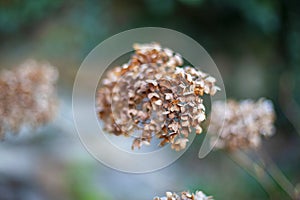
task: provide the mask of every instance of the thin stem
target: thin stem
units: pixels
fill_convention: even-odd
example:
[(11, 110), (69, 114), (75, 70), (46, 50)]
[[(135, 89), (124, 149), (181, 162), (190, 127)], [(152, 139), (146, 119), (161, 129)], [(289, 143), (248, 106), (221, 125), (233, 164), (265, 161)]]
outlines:
[(291, 183), (279, 168), (267, 154), (259, 149), (257, 149), (256, 154), (256, 155), (265, 169), (278, 185), (293, 199), (296, 199), (296, 190), (292, 183)]
[(268, 175), (264, 169), (260, 165), (255, 162), (246, 154), (240, 150), (238, 150), (234, 152), (228, 152), (227, 155), (236, 163), (242, 168), (249, 174), (256, 179), (256, 180), (263, 188), (267, 193), (270, 198), (274, 195), (274, 192), (271, 191), (269, 186), (271, 185), (273, 181), (272, 180)]

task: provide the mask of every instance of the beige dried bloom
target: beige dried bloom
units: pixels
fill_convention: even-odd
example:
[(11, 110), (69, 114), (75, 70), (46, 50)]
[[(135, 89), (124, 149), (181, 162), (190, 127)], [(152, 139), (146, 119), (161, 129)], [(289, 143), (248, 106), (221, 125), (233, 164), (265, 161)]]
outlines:
[(196, 191), (195, 194), (187, 192), (182, 192), (181, 195), (179, 195), (175, 193), (170, 192), (166, 192), (166, 196), (164, 197), (156, 197), (152, 200), (213, 200), (213, 197), (211, 196), (207, 196), (201, 191)]
[(192, 128), (196, 128), (196, 133), (200, 134), (203, 131), (200, 125), (206, 118), (204, 105), (201, 96), (205, 94), (214, 95), (219, 88), (215, 84), (216, 80), (207, 74), (188, 66), (182, 67), (183, 63), (181, 56), (169, 49), (163, 48), (157, 43), (140, 45), (138, 44), (134, 45), (135, 52), (127, 64), (111, 69), (101, 83), (97, 93), (97, 108), (100, 119), (104, 121), (104, 126), (105, 130), (116, 135), (132, 136), (135, 135), (132, 148), (138, 147), (139, 148), (144, 144), (149, 145), (154, 135), (161, 140), (160, 145), (162, 146), (169, 142), (174, 150), (181, 150), (185, 148), (188, 141), (188, 137), (192, 130)]
[(57, 104), (55, 88), (54, 86), (58, 77), (58, 71), (50, 65), (46, 63), (39, 63), (33, 60), (29, 60), (12, 70), (3, 70), (0, 75), (0, 117), (1, 115), (0, 124), (0, 134), (2, 139), (6, 133), (18, 133), (22, 127), (26, 126), (33, 128), (46, 123), (52, 119), (56, 110)]
[[(238, 148), (253, 148), (258, 147), (261, 143), (262, 136), (267, 137), (272, 136), (275, 131), (274, 123), (275, 119), (275, 114), (271, 100), (261, 99), (256, 102), (252, 100), (245, 100), (238, 102), (230, 99), (227, 103), (223, 102), (213, 102), (212, 109), (210, 126), (212, 134), (220, 133), (219, 132), (220, 129), (221, 131), (219, 138), (216, 136), (212, 138), (212, 144), (215, 144), (215, 149), (223, 149), (234, 150)], [(224, 112), (225, 107), (225, 120), (224, 124), (225, 125), (221, 124), (223, 118)]]

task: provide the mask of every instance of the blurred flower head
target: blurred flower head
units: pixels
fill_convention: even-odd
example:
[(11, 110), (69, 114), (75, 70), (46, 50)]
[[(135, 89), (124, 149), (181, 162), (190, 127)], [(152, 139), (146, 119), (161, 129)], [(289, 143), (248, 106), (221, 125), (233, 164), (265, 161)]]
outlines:
[[(262, 137), (268, 137), (273, 135), (275, 131), (274, 123), (275, 119), (275, 114), (272, 102), (269, 100), (263, 99), (256, 101), (250, 100), (245, 100), (238, 102), (231, 100), (227, 102), (223, 102), (219, 101), (213, 103), (212, 108), (211, 119), (210, 124), (211, 130), (211, 134), (215, 134), (212, 138), (211, 144), (214, 145), (214, 149), (223, 149), (234, 150), (238, 148), (254, 148), (258, 147), (261, 143)], [(224, 124), (221, 124), (224, 113), (224, 106), (225, 108), (225, 120)], [(215, 136), (221, 131), (219, 137)]]
[(57, 103), (55, 84), (58, 77), (58, 72), (54, 67), (47, 63), (39, 63), (33, 60), (28, 60), (16, 68), (11, 70), (3, 70), (0, 75), (0, 119), (0, 134), (3, 139), (6, 133), (17, 133), (24, 127), (35, 128), (48, 122), (52, 119), (56, 111)]
[(181, 195), (175, 194), (177, 193), (166, 192), (166, 196), (164, 197), (156, 197), (152, 200), (213, 200), (213, 197), (211, 196), (207, 196), (201, 191), (196, 191), (195, 194), (187, 192), (182, 192)]
[(99, 117), (104, 123), (105, 130), (116, 135), (135, 136), (132, 148), (138, 147), (139, 148), (144, 144), (149, 145), (154, 135), (160, 140), (160, 146), (170, 143), (172, 149), (181, 150), (185, 148), (188, 141), (188, 136), (192, 132), (192, 128), (196, 128), (196, 133), (200, 134), (203, 131), (200, 125), (206, 118), (202, 96), (205, 94), (214, 95), (219, 89), (215, 84), (216, 80), (211, 76), (201, 71), (188, 66), (183, 66), (183, 59), (180, 55), (167, 48), (163, 48), (157, 43), (149, 44), (134, 44), (135, 51), (128, 63), (122, 65), (114, 68), (108, 71), (99, 88), (97, 94), (97, 109)]

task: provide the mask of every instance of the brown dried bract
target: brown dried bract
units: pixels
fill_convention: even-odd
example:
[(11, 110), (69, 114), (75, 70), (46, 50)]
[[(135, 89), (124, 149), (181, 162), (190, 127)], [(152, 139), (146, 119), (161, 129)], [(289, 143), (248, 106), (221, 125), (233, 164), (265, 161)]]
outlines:
[(101, 83), (97, 93), (97, 107), (99, 118), (104, 121), (104, 126), (105, 130), (116, 135), (122, 135), (127, 136), (136, 135), (132, 147), (133, 149), (136, 147), (140, 148), (143, 144), (150, 144), (151, 140), (155, 136), (161, 140), (160, 145), (162, 146), (169, 142), (174, 150), (180, 150), (185, 148), (188, 141), (188, 137), (192, 130), (192, 128), (196, 128), (196, 133), (200, 134), (202, 130), (200, 123), (204, 121), (206, 117), (205, 112), (205, 107), (201, 96), (205, 94), (214, 95), (219, 88), (215, 84), (216, 79), (200, 71), (188, 66), (182, 67), (183, 61), (180, 55), (167, 48), (162, 48), (159, 44), (153, 43), (144, 45), (136, 44), (134, 46), (135, 52), (127, 64), (111, 69)]
[[(239, 148), (254, 148), (258, 147), (261, 143), (262, 136), (268, 137), (274, 134), (275, 130), (274, 124), (275, 118), (275, 114), (271, 100), (261, 99), (256, 102), (252, 100), (244, 100), (240, 102), (237, 102), (233, 100), (229, 100), (228, 102), (217, 102), (213, 103), (212, 108), (211, 119), (210, 123), (211, 133), (216, 134), (212, 138), (211, 144), (215, 145), (215, 149), (220, 149), (235, 150)], [(225, 113), (225, 121), (222, 125), (222, 120), (224, 116)], [(217, 135), (220, 131), (220, 136), (218, 137)]]
[(187, 192), (182, 192), (181, 195), (179, 195), (175, 193), (170, 192), (166, 192), (166, 196), (164, 197), (156, 197), (152, 200), (213, 200), (213, 197), (211, 196), (207, 196), (201, 191), (196, 191), (195, 194)]
[(6, 133), (10, 132), (14, 133), (18, 133), (23, 126), (28, 126), (34, 128), (50, 121), (53, 117), (56, 111), (57, 103), (56, 91), (54, 86), (58, 77), (58, 71), (48, 63), (39, 63), (33, 60), (28, 60), (18, 67), (10, 71), (8, 70), (3, 70), (0, 75), (0, 117), (0, 137), (4, 137)]

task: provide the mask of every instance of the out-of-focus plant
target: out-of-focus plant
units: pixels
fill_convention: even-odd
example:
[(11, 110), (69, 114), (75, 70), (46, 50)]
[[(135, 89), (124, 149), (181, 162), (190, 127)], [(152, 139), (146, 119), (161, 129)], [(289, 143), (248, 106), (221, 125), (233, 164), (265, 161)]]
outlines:
[(92, 166), (87, 165), (83, 163), (73, 163), (69, 165), (68, 170), (67, 177), (66, 177), (69, 182), (70, 188), (70, 195), (72, 199), (85, 200), (110, 200), (111, 198), (110, 196), (101, 191), (101, 188), (99, 188), (95, 187), (92, 172), (93, 174), (93, 171)]
[(15, 0), (9, 1), (11, 0), (0, 1), (0, 33), (7, 33), (5, 34), (15, 33), (21, 29), (38, 22), (48, 16), (54, 10), (59, 7), (63, 2), (59, 0), (51, 0), (53, 1), (43, 0), (37, 1), (33, 0), (23, 1)]
[(166, 192), (166, 196), (164, 197), (156, 197), (152, 200), (213, 200), (213, 198), (214, 197), (205, 195), (202, 191), (196, 191), (195, 193), (185, 192), (180, 193), (182, 194), (178, 194), (170, 192)]
[(0, 119), (0, 138), (4, 138), (5, 134), (10, 133), (18, 133), (24, 128), (36, 128), (51, 121), (55, 115), (57, 109), (58, 101), (56, 95), (56, 90), (55, 85), (58, 78), (58, 72), (56, 68), (47, 63), (39, 63), (33, 60), (29, 60), (12, 70), (3, 70), (0, 75)]
[[(275, 119), (275, 114), (271, 100), (260, 99), (259, 101), (255, 102), (251, 100), (245, 100), (238, 102), (231, 100), (227, 102), (214, 102), (212, 106), (211, 120), (210, 122), (212, 138), (211, 139), (211, 144), (216, 149), (222, 149), (234, 160), (258, 180), (268, 192), (268, 185), (271, 177), (292, 199), (297, 199), (299, 194), (295, 188), (267, 154), (262, 149), (262, 137), (267, 137), (272, 136), (275, 132), (275, 128), (273, 124)], [(220, 119), (224, 113), (221, 112), (225, 107), (225, 120), (224, 125)], [(255, 153), (255, 159), (250, 156), (251, 151)], [(219, 136), (215, 134), (220, 132)], [(270, 196), (273, 195), (269, 193)]]

